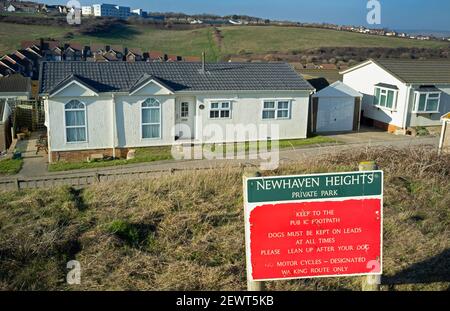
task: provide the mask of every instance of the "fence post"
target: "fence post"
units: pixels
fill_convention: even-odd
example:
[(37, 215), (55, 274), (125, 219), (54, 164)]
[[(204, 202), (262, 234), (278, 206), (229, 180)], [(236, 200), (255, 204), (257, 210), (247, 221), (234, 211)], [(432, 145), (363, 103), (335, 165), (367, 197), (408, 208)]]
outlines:
[[(251, 281), (248, 274), (247, 275), (247, 291), (264, 291), (265, 289), (265, 282), (263, 281)], [(243, 186), (244, 191), (246, 191), (246, 178), (255, 177), (259, 177), (262, 175), (261, 174), (257, 169), (253, 168), (245, 168), (244, 166), (243, 179), (244, 188)], [(246, 262), (247, 266), (251, 264), (250, 262)]]
[[(362, 282), (362, 291), (380, 291), (381, 277), (381, 275), (368, 275), (363, 277)], [(359, 165), (359, 171), (371, 171), (379, 169), (375, 161), (368, 161), (366, 162), (360, 162)]]
[(15, 183), (16, 190), (20, 190), (20, 183), (19, 178), (16, 178), (14, 183)]
[(100, 176), (99, 172), (95, 172), (95, 180), (98, 184), (100, 181)]

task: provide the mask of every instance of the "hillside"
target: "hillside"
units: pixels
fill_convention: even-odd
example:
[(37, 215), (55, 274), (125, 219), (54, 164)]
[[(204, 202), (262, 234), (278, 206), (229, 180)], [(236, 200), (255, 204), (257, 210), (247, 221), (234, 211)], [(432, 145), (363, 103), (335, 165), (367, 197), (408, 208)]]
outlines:
[(166, 53), (193, 56), (199, 56), (203, 50), (207, 52), (208, 60), (213, 61), (231, 55), (254, 54), (263, 54), (277, 52), (287, 53), (322, 47), (377, 47), (396, 48), (400, 47), (411, 48), (431, 48), (450, 47), (449, 43), (436, 41), (423, 41), (368, 35), (330, 30), (310, 28), (265, 26), (228, 26), (219, 28), (221, 39), (217, 38), (213, 27), (192, 28), (176, 30), (146, 25), (135, 24), (115, 28), (108, 32), (95, 35), (81, 35), (76, 28), (68, 26), (55, 26), (29, 25), (0, 22), (0, 55), (20, 47), (20, 41), (35, 39), (42, 37), (49, 37), (65, 41), (73, 41), (85, 44), (94, 43), (117, 44), (132, 47), (139, 47), (145, 50), (165, 51)]
[[(244, 226), (243, 215), (241, 169), (230, 169), (188, 172), (133, 182), (105, 183), (91, 186), (81, 190), (65, 187), (55, 189), (0, 193), (0, 289), (71, 290), (245, 290)], [(411, 150), (381, 149), (368, 149), (314, 159), (304, 163), (292, 163), (271, 174), (285, 174), (355, 170), (359, 161), (370, 159), (376, 160), (385, 173), (384, 208), (384, 263), (383, 290), (446, 290), (450, 287), (449, 262), (450, 234), (448, 230), (450, 219), (450, 156), (438, 157), (434, 150), (416, 148)], [(360, 290), (360, 277), (343, 277), (267, 283), (269, 290)], [(73, 259), (80, 261), (82, 272), (81, 285), (71, 286), (65, 284), (66, 262)]]

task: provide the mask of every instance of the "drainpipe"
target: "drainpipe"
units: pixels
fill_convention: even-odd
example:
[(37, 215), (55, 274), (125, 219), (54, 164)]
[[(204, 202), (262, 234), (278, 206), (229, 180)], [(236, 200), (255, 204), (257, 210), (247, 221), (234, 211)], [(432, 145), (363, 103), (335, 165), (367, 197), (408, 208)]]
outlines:
[(116, 109), (115, 98), (115, 94), (112, 94), (112, 128), (113, 132), (112, 143), (112, 151), (113, 158), (116, 158), (116, 154), (117, 136), (116, 117)]
[(407, 90), (407, 95), (405, 109), (402, 123), (402, 127), (406, 132), (407, 127), (406, 125), (407, 121), (407, 117), (409, 112), (409, 108), (411, 93), (412, 86), (410, 85), (408, 85)]

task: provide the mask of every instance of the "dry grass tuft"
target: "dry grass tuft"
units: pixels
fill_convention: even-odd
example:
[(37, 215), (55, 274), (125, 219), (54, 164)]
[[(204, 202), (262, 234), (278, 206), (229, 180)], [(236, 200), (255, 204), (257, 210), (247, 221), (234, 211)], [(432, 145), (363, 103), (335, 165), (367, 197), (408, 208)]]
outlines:
[[(0, 193), (0, 289), (121, 290), (232, 290), (246, 289), (241, 169), (226, 168), (220, 170), (185, 172), (141, 181), (97, 184), (80, 191), (65, 187), (59, 189)], [(376, 160), (385, 173), (384, 289), (428, 289), (444, 290), (450, 285), (449, 266), (450, 156), (439, 157), (428, 148), (402, 149), (375, 148), (331, 155), (301, 163), (292, 163), (268, 174), (284, 174), (356, 170), (359, 161)], [(270, 290), (360, 290), (360, 278), (329, 278), (268, 283)], [(72, 259), (80, 261), (82, 269), (82, 285), (70, 286), (65, 284), (66, 262)]]

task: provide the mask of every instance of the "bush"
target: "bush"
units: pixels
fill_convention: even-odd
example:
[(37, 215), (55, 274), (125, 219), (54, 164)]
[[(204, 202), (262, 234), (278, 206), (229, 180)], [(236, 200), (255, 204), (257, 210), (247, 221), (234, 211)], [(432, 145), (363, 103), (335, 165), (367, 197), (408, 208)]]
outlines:
[(134, 245), (138, 244), (139, 240), (139, 233), (137, 229), (132, 225), (125, 221), (121, 220), (115, 220), (109, 225), (108, 230), (110, 232), (117, 235), (120, 238), (124, 240), (128, 243)]

